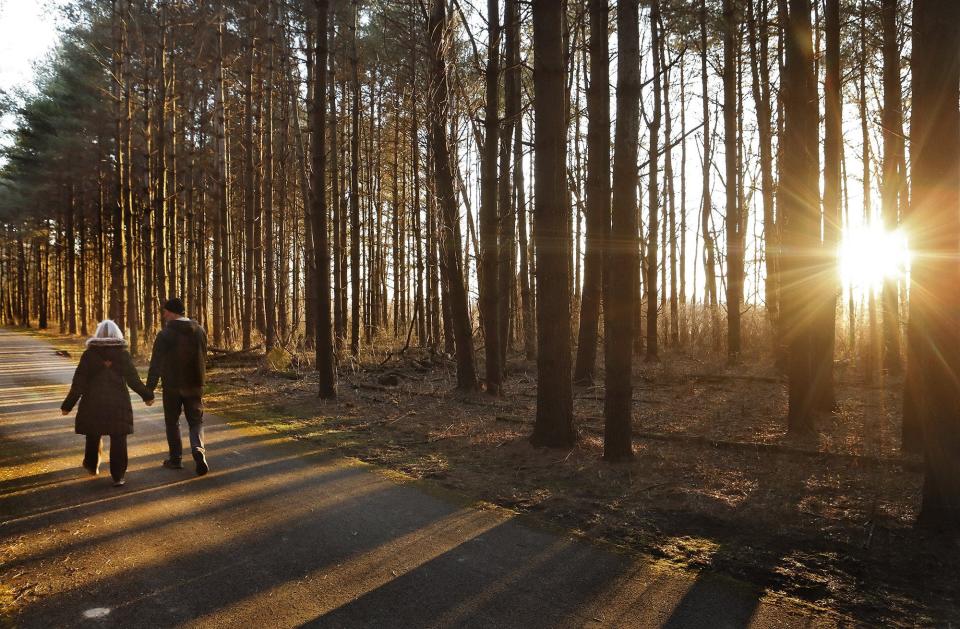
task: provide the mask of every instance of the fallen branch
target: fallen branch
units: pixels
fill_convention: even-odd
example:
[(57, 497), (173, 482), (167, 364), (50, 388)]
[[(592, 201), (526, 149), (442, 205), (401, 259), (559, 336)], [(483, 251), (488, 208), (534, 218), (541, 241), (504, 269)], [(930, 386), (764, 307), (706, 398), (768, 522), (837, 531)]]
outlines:
[(228, 356), (245, 354), (257, 351), (261, 349), (263, 345), (258, 345), (253, 347), (239, 350), (234, 350), (211, 347), (207, 348), (208, 353), (217, 354), (221, 356)]

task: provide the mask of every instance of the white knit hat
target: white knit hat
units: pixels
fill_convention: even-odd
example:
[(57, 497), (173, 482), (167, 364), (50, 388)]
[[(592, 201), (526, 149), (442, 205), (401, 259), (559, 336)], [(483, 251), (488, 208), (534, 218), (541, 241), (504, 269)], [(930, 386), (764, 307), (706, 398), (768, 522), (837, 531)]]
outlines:
[(94, 345), (126, 345), (124, 338), (123, 333), (116, 323), (108, 319), (99, 323), (96, 329), (94, 336), (87, 340), (87, 346)]

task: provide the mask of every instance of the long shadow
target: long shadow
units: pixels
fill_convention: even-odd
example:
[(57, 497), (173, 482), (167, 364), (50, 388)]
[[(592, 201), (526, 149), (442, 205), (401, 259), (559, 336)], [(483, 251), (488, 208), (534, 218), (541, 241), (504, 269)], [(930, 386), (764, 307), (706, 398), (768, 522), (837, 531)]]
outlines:
[[(158, 463), (163, 455), (159, 453), (148, 453), (132, 458), (127, 485), (119, 489), (111, 487), (106, 464), (102, 464), (100, 477), (77, 476), (77, 472), (60, 470), (43, 474), (45, 483), (19, 489), (7, 488), (0, 496), (0, 505), (4, 506), (4, 519), (0, 524), (5, 529), (20, 521), (24, 521), (60, 512), (68, 514), (70, 509), (82, 507), (88, 503), (100, 503), (102, 508), (109, 508), (110, 502), (102, 499), (124, 496), (135, 490), (145, 491), (172, 484), (185, 478), (194, 479), (191, 461), (185, 462), (185, 469), (174, 471), (163, 468), (158, 464), (145, 469), (136, 469), (135, 465), (146, 462)], [(329, 459), (332, 455), (328, 452), (309, 449), (297, 443), (284, 443), (290, 448), (277, 452), (278, 438), (267, 435), (246, 435), (219, 442), (223, 446), (242, 449), (233, 454), (233, 450), (212, 450), (211, 464), (215, 466), (214, 472), (204, 478), (203, 482), (217, 486), (237, 478), (242, 479), (249, 474), (264, 474), (259, 469), (276, 461), (280, 463), (315, 454), (315, 460)], [(59, 482), (53, 482), (62, 474), (70, 475)]]
[[(553, 534), (539, 532), (510, 521), (329, 612), (304, 623), (304, 627), (435, 626), (478, 627), (541, 627), (574, 626), (600, 621), (604, 626), (747, 627), (759, 609), (762, 590), (705, 570), (687, 580), (672, 571), (665, 578), (628, 557), (601, 552), (591, 545), (579, 543), (562, 544)], [(696, 526), (664, 530), (665, 536), (703, 534)], [(753, 571), (754, 576), (776, 569), (778, 557), (770, 556), (768, 562)], [(804, 479), (798, 476), (791, 479), (791, 496), (799, 496)], [(788, 622), (803, 625), (802, 619), (792, 618)], [(725, 551), (721, 537), (718, 554)]]
[[(42, 524), (48, 527), (105, 516), (134, 519), (124, 523), (124, 528), (99, 530), (67, 542), (50, 543), (46, 549), (38, 552), (29, 551), (16, 559), (4, 562), (5, 570), (41, 562), (46, 559), (82, 552), (104, 542), (114, 543), (129, 539), (133, 545), (135, 536), (189, 519), (227, 515), (232, 510), (249, 508), (268, 498), (286, 496), (293, 500), (300, 491), (341, 482), (365, 474), (362, 468), (344, 466), (309, 475), (296, 474), (301, 471), (301, 461), (285, 459), (261, 467), (239, 470), (235, 475), (223, 474), (212, 483), (192, 479), (176, 480), (74, 507), (43, 518)], [(192, 501), (206, 504), (185, 514), (182, 499), (188, 497)], [(162, 514), (156, 513), (156, 507), (165, 501), (170, 505)], [(274, 482), (256, 483), (264, 475)], [(11, 533), (24, 532), (11, 529)]]
[[(403, 535), (409, 534), (449, 515), (454, 509), (438, 500), (421, 501), (411, 488), (400, 487), (371, 474), (372, 491), (357, 495), (354, 486), (340, 496), (319, 496), (328, 490), (308, 482), (288, 496), (287, 492), (266, 504), (252, 504), (246, 511), (249, 526), (240, 534), (218, 543), (213, 535), (196, 540), (197, 526), (208, 526), (226, 514), (215, 514), (170, 525), (147, 538), (167, 534), (168, 548), (154, 553), (153, 560), (141, 561), (41, 599), (25, 607), (16, 620), (23, 627), (48, 627), (76, 623), (82, 611), (95, 606), (113, 608), (109, 622), (116, 626), (173, 626), (206, 615), (280, 584), (298, 580), (315, 571), (341, 563)], [(410, 508), (411, 499), (418, 500), (415, 510)], [(230, 519), (223, 519), (224, 526), (230, 527)]]
[[(748, 627), (759, 609), (764, 587), (777, 581), (775, 571), (783, 558), (779, 552), (764, 547), (753, 553), (741, 566), (746, 570), (739, 575), (747, 581), (733, 581), (720, 575), (739, 568), (736, 563), (744, 550), (743, 539), (750, 531), (744, 530), (732, 535), (730, 531), (714, 533), (708, 537), (719, 544), (713, 553), (710, 565), (699, 572), (694, 583), (685, 593), (663, 625), (670, 629), (681, 629), (692, 626), (737, 627)], [(805, 483), (811, 476), (806, 472), (797, 473), (792, 467), (777, 476), (776, 486), (769, 489), (785, 496), (785, 501), (781, 507), (781, 516), (787, 525), (792, 513), (796, 511), (805, 492)], [(764, 504), (761, 497), (768, 489), (760, 484), (722, 519), (729, 522), (736, 517), (736, 512), (749, 512), (753, 504)], [(681, 525), (675, 530), (666, 529), (665, 533), (682, 536), (696, 533)], [(768, 530), (764, 532), (757, 531), (757, 541), (773, 532)], [(672, 518), (676, 522), (684, 522), (682, 518)]]
[[(303, 622), (300, 627), (521, 627), (527, 628), (580, 626), (596, 623), (617, 627), (655, 626), (669, 613), (679, 595), (669, 589), (648, 565), (639, 566), (628, 556), (603, 552), (591, 545), (530, 528), (519, 522), (509, 521), (330, 611)], [(610, 612), (610, 599), (619, 600), (618, 608), (628, 607), (615, 621)]]
[[(27, 476), (22, 476), (9, 480), (0, 482), (0, 504), (6, 499), (8, 494), (22, 492), (64, 482), (88, 480), (79, 466), (83, 456), (83, 446), (82, 437), (77, 436), (77, 447), (55, 451), (61, 455), (67, 455), (71, 452), (75, 452), (76, 466), (65, 469), (60, 469)], [(275, 435), (259, 435), (245, 434), (227, 439), (213, 441), (209, 438), (216, 434), (215, 430), (208, 429), (209, 452), (213, 461), (238, 448), (243, 448), (243, 454), (255, 457), (262, 451), (266, 451), (280, 439)], [(142, 463), (156, 463), (158, 467), (165, 454), (165, 442), (158, 442), (158, 448), (154, 451), (131, 457), (128, 461), (128, 468), (132, 471)], [(61, 496), (52, 491), (43, 495), (44, 504), (49, 505), (58, 499), (75, 497), (72, 490), (65, 490)], [(106, 462), (101, 464), (101, 476), (109, 474)], [(133, 449), (141, 445), (138, 441), (131, 440), (129, 447)], [(52, 457), (52, 452), (43, 456), (39, 456), (39, 460)], [(139, 472), (128, 473), (132, 481)], [(185, 465), (188, 470), (191, 466), (188, 456)], [(157, 435), (155, 439), (162, 440), (162, 436)], [(14, 515), (8, 511), (4, 514)]]

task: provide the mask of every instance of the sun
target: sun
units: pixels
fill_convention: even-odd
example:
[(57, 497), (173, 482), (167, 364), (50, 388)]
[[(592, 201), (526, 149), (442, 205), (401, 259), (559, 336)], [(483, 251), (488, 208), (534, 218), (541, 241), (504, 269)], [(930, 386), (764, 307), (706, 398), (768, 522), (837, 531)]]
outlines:
[(839, 251), (839, 265), (840, 275), (844, 288), (864, 293), (879, 290), (885, 279), (903, 277), (909, 272), (910, 256), (907, 240), (904, 233), (900, 230), (888, 231), (877, 225), (868, 224), (844, 230)]

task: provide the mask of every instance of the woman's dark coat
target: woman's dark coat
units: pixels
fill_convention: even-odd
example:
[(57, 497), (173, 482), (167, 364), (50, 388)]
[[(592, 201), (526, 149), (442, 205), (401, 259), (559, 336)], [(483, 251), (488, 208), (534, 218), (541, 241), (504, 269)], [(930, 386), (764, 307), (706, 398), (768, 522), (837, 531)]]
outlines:
[(79, 399), (79, 406), (75, 422), (75, 433), (87, 435), (124, 435), (133, 433), (133, 412), (127, 385), (145, 400), (153, 399), (153, 395), (142, 383), (125, 345), (112, 340), (97, 340), (91, 342), (82, 356), (75, 372), (70, 390), (61, 407), (65, 411), (69, 412)]

